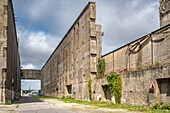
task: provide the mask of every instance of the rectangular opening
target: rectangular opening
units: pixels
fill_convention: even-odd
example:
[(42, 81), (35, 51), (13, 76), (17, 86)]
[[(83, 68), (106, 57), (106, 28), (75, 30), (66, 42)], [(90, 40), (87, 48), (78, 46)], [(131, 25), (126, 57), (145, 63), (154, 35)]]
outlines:
[(7, 5), (4, 5), (4, 15), (7, 15), (8, 7)]
[(3, 36), (6, 36), (6, 26), (3, 26)]
[(158, 102), (169, 103), (170, 103), (170, 78), (165, 78), (163, 79), (157, 79), (157, 98)]
[(111, 101), (111, 90), (110, 90), (108, 85), (102, 85), (102, 88), (104, 93), (105, 99)]
[(56, 97), (58, 97), (58, 88), (56, 88)]
[(66, 85), (68, 94), (72, 94), (72, 85)]
[(8, 69), (4, 68), (2, 70), (2, 79), (5, 79), (6, 81), (7, 74), (7, 70)]
[(3, 47), (3, 57), (6, 57), (7, 55), (7, 47)]

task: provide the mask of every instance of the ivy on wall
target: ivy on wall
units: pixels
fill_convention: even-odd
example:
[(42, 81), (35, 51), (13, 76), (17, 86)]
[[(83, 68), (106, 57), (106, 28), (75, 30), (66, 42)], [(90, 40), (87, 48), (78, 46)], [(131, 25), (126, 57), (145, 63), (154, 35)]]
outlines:
[(111, 91), (111, 95), (115, 97), (115, 100), (116, 104), (121, 104), (122, 90), (122, 76), (120, 74), (112, 73), (108, 75), (107, 76), (108, 84)]
[(105, 72), (105, 59), (103, 57), (102, 59), (98, 58), (98, 62), (97, 69), (99, 75), (103, 76)]
[(90, 101), (92, 100), (92, 94), (91, 83), (92, 79), (91, 81), (91, 77), (90, 75), (88, 82), (89, 95)]

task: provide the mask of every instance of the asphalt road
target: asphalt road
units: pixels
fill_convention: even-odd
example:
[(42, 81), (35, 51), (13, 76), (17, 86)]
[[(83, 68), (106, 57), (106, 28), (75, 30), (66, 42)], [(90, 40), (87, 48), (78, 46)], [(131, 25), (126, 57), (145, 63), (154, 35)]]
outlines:
[(0, 113), (76, 113), (74, 112), (70, 109), (63, 107), (58, 107), (53, 104), (51, 104), (47, 102), (31, 97), (25, 97), (27, 96), (23, 97), (18, 101), (19, 103), (20, 104), (16, 104), (8, 106), (0, 106)]
[(9, 105), (0, 105), (0, 113), (133, 113), (122, 109), (117, 109), (101, 108), (88, 105), (84, 105), (75, 103), (65, 103), (56, 99), (48, 99), (40, 100), (36, 98), (32, 97), (24, 96), (15, 104)]

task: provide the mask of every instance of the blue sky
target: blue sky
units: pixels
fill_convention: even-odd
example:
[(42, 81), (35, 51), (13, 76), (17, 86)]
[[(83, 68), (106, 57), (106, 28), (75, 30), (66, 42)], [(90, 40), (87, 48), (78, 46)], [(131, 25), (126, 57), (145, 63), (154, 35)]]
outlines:
[[(17, 19), (16, 26), (17, 24), (17, 35), (18, 33), (21, 61), (22, 67), (25, 69), (41, 69), (49, 57), (63, 37), (67, 31), (71, 26), (81, 12), (88, 2), (88, 0), (14, 0), (14, 11), (16, 15)], [(102, 25), (102, 31), (104, 32), (104, 36), (102, 38), (102, 53), (103, 55), (136, 39), (159, 28), (159, 0), (92, 0), (96, 2), (97, 14), (96, 23)]]

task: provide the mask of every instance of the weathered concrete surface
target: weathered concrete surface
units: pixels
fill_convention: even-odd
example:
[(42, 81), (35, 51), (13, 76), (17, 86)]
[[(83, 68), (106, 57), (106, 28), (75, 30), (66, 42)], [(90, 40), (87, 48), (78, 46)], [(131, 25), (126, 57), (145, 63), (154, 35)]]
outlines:
[(88, 92), (88, 85), (87, 85), (90, 73), (94, 78), (96, 76), (97, 72), (97, 59), (101, 57), (101, 38), (102, 34), (101, 30), (101, 26), (95, 24), (96, 14), (96, 7), (95, 2), (89, 2), (82, 12), (73, 24), (58, 46), (43, 67), (41, 71), (41, 75), (42, 79), (41, 78), (42, 87), (41, 85), (42, 90), (41, 90), (45, 95), (50, 96), (55, 96), (59, 97), (66, 96), (71, 94), (73, 98), (78, 99), (87, 100), (89, 99)]
[[(169, 98), (169, 86), (168, 82), (170, 77), (169, 70), (170, 57), (170, 27), (169, 16), (165, 16), (170, 14), (169, 11), (169, 0), (160, 0), (160, 14), (161, 28), (148, 34), (113, 51), (105, 55), (101, 56), (101, 45), (102, 41), (101, 37), (103, 33), (101, 31), (101, 26), (95, 24), (96, 14), (96, 8), (95, 2), (89, 2), (82, 12), (73, 24), (60, 43), (43, 67), (41, 71), (41, 86), (42, 90), (41, 93), (43, 93), (47, 96), (54, 96), (59, 97), (71, 95), (73, 98), (83, 100), (89, 100), (88, 85), (88, 79), (91, 74), (92, 81), (93, 99), (96, 100), (101, 100), (105, 101), (110, 100), (114, 101), (114, 98), (111, 98), (106, 77), (100, 78), (97, 75), (97, 58), (104, 58), (106, 62), (106, 68), (105, 75), (109, 74), (112, 72), (121, 73), (123, 76), (123, 92), (122, 103), (125, 102), (131, 104), (150, 105), (162, 101), (166, 103)], [(152, 94), (148, 93), (148, 84), (152, 81), (158, 85)], [(164, 67), (157, 67), (153, 69), (152, 68), (157, 65), (161, 65)], [(158, 71), (161, 69), (165, 70), (167, 69), (169, 71)], [(102, 88), (106, 86), (106, 89)], [(163, 92), (165, 93), (163, 96)]]
[(18, 98), (20, 95), (21, 80), (20, 77), (20, 59), (18, 47), (17, 36), (16, 31), (15, 20), (12, 3), (12, 0), (1, 0), (0, 3), (0, 103), (4, 103), (9, 100), (13, 100)]
[[(169, 70), (170, 66), (170, 45), (169, 47), (170, 41), (170, 23), (169, 21), (161, 20), (162, 22), (162, 27), (159, 29), (147, 35), (127, 44), (101, 57), (105, 59), (106, 65), (106, 69), (105, 73), (106, 75), (111, 73), (112, 72), (120, 73), (122, 74), (123, 86), (122, 91), (123, 89), (122, 103), (126, 103), (138, 105), (152, 105), (157, 102), (160, 102), (169, 103), (170, 97), (170, 86), (169, 82), (170, 76)], [(93, 99), (96, 100), (103, 100), (101, 101), (112, 100), (114, 103), (114, 97), (111, 97), (110, 91), (108, 89), (104, 89), (103, 86), (107, 87), (108, 83), (106, 77), (102, 77), (102, 78), (97, 77), (92, 79), (92, 85), (93, 95)], [(155, 90), (149, 90), (149, 86), (151, 82), (153, 82), (155, 86)], [(168, 3), (170, 2), (165, 0), (164, 5), (170, 4)], [(167, 9), (169, 10), (169, 6), (166, 6)], [(169, 19), (168, 17), (167, 20)], [(161, 67), (159, 66), (162, 65)]]
[(39, 70), (25, 69), (20, 70), (22, 71), (21, 75), (21, 79), (41, 79), (41, 71)]
[[(170, 76), (169, 71), (170, 73), (170, 64), (152, 68), (139, 71), (127, 73), (123, 73), (122, 75), (123, 79), (123, 93), (122, 100), (127, 103), (137, 105), (147, 105), (145, 106), (152, 105), (158, 102), (170, 103), (170, 82), (168, 83)], [(168, 80), (167, 83), (163, 82), (166, 85), (164, 85), (164, 89), (160, 87), (162, 84), (157, 83), (161, 80)], [(155, 89), (149, 89), (150, 83), (153, 82)]]
[[(169, 68), (170, 60), (170, 25), (167, 25), (155, 31), (124, 46), (110, 53), (103, 56), (106, 62), (106, 71), (105, 73), (106, 75), (112, 72), (114, 72), (121, 73), (123, 77), (122, 76), (123, 84), (123, 89), (122, 87), (123, 92), (122, 103), (126, 103), (138, 105), (152, 105), (155, 103), (160, 102), (169, 103), (170, 97), (170, 84), (168, 84), (168, 82), (170, 78)], [(95, 99), (99, 100), (98, 99), (97, 97), (102, 94), (102, 100), (106, 99), (105, 93), (102, 89), (101, 85), (106, 84), (106, 80), (94, 80), (93, 82), (93, 86), (95, 90), (94, 86), (98, 86), (100, 88), (96, 88), (96, 93), (97, 92)], [(155, 88), (152, 92), (149, 90), (149, 86), (152, 81), (156, 87)], [(150, 68), (155, 66), (162, 65), (162, 67), (156, 68)], [(126, 72), (125, 74), (123, 73)], [(157, 80), (160, 79), (162, 80)]]
[[(170, 103), (170, 72), (170, 65), (169, 63), (161, 66), (156, 66), (156, 65), (152, 67), (143, 69), (144, 70), (138, 70), (131, 72), (126, 71), (121, 73), (122, 77), (123, 84), (122, 93), (122, 103), (126, 103), (136, 105), (142, 105), (149, 106), (154, 104), (155, 103), (159, 102)], [(99, 100), (100, 97), (102, 101), (106, 101), (108, 99), (108, 95), (106, 95), (107, 91), (104, 91), (103, 86), (108, 84), (106, 76), (105, 77), (97, 78), (92, 80), (92, 89), (95, 89), (95, 93), (93, 93), (93, 99), (95, 100)], [(149, 89), (150, 83), (153, 82), (155, 89)], [(114, 99), (114, 97), (112, 97), (112, 101), (115, 102)]]
[(170, 1), (168, 0), (160, 0), (159, 15), (160, 13), (160, 26), (162, 27), (167, 25), (170, 24)]
[(131, 71), (146, 67), (150, 65), (154, 65), (158, 63), (160, 63), (161, 64), (170, 62), (170, 45), (169, 47), (170, 39), (170, 25), (168, 25), (166, 26), (161, 28), (149, 34), (130, 43), (118, 49), (117, 49), (110, 53), (103, 56), (101, 56), (105, 59), (106, 65), (106, 70), (105, 74), (109, 74), (111, 72), (121, 72), (126, 70)]

